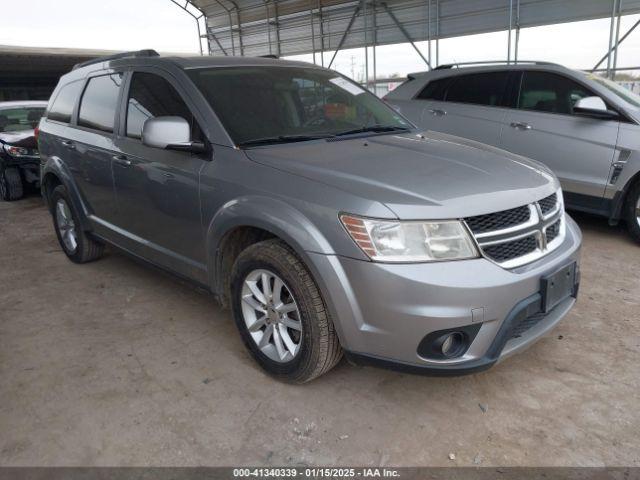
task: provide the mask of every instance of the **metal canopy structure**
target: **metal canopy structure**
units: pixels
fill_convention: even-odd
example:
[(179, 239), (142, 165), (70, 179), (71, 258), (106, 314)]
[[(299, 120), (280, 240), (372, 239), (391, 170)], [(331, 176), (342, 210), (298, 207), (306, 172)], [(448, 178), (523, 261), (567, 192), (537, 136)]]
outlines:
[[(260, 56), (265, 55), (286, 56), (302, 54), (313, 54), (314, 63), (331, 67), (338, 51), (349, 48), (365, 48), (365, 73), (367, 85), (376, 82), (376, 46), (401, 43), (409, 43), (424, 62), (427, 69), (439, 65), (439, 39), (499, 31), (508, 31), (507, 62), (518, 61), (519, 32), (521, 28), (605, 18), (611, 18), (609, 48), (595, 69), (605, 62), (607, 75), (616, 70), (617, 47), (638, 24), (627, 32), (620, 32), (620, 16), (640, 13), (640, 0), (170, 0), (192, 15), (198, 24), (198, 36), (205, 40), (210, 55)], [(369, 48), (373, 49), (373, 81), (369, 77)], [(427, 52), (423, 52), (414, 45), (418, 41), (428, 41)], [(325, 60), (326, 52), (333, 52), (330, 62)]]

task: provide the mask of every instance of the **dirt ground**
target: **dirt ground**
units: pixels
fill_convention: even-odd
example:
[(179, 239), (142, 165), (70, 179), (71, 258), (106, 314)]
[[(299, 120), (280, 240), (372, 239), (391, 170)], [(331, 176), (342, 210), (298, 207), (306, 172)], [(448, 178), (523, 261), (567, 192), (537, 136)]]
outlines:
[(36, 196), (12, 203), (0, 203), (0, 465), (291, 465), (461, 465), (640, 466), (640, 247), (632, 243), (622, 228), (610, 228), (604, 219), (574, 214), (584, 233), (581, 295), (576, 307), (557, 329), (530, 349), (481, 374), (451, 378), (431, 378), (351, 366), (344, 361), (334, 370), (310, 384), (295, 387), (276, 382), (262, 373), (246, 353), (228, 312), (221, 310), (208, 295), (113, 251), (101, 261), (85, 265), (71, 264), (62, 253), (41, 200)]

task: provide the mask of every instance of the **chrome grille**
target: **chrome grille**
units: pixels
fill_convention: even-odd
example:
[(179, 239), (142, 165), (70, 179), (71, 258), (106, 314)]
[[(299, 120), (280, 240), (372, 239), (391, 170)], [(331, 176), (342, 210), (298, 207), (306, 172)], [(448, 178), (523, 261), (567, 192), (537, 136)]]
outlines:
[(551, 212), (556, 208), (557, 204), (557, 195), (555, 193), (539, 201), (540, 208), (543, 215), (546, 215)]
[(515, 226), (527, 222), (530, 218), (530, 213), (528, 205), (523, 206), (495, 213), (475, 216), (466, 218), (467, 225), (474, 234), (483, 233)]
[(515, 259), (534, 252), (537, 248), (537, 240), (535, 235), (531, 235), (520, 239), (494, 245), (487, 246), (483, 248), (485, 255), (497, 262), (502, 262)]
[(560, 233), (561, 221), (559, 218), (556, 222), (546, 228), (546, 231), (545, 231), (547, 243), (550, 243), (557, 238)]
[(534, 261), (558, 247), (562, 242), (565, 232), (563, 205), (558, 194), (554, 193), (534, 203), (490, 214), (486, 214), (465, 218), (465, 223), (474, 236), (477, 243), (484, 256), (504, 268), (514, 268)]

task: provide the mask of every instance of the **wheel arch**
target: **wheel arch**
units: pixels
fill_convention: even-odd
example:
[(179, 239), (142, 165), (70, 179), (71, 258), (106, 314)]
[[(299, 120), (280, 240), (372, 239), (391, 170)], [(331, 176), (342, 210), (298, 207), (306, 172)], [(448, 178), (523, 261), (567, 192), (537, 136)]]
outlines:
[(86, 231), (91, 229), (89, 222), (87, 217), (89, 213), (76, 186), (72, 176), (62, 161), (56, 157), (50, 157), (42, 168), (41, 177), (42, 175), (41, 183), (42, 195), (50, 211), (53, 209), (50, 200), (51, 194), (56, 187), (62, 184), (66, 189), (70, 200), (80, 216), (80, 221), (82, 229)]
[(636, 184), (640, 183), (640, 170), (639, 170), (627, 180), (623, 188), (615, 193), (611, 212), (610, 221), (617, 223), (624, 215), (624, 209), (629, 200), (628, 196), (630, 192)]
[(242, 250), (255, 243), (271, 238), (277, 238), (287, 244), (306, 265), (318, 283), (318, 274), (306, 252), (330, 254), (334, 253), (329, 243), (313, 223), (298, 210), (285, 202), (268, 197), (256, 196), (237, 199), (227, 203), (218, 211), (209, 224), (207, 234), (208, 269), (213, 292), (224, 306), (228, 304), (228, 280), (234, 261)]

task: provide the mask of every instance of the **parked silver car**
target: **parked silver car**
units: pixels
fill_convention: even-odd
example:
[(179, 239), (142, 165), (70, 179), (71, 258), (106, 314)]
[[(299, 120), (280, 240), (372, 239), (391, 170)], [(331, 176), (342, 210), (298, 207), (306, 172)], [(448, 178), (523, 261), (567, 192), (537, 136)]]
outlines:
[(445, 66), (427, 72), (409, 75), (408, 80), (385, 97), (387, 101), (421, 128), (458, 135), (502, 148), (541, 162), (550, 167), (561, 181), (567, 208), (586, 211), (608, 217), (612, 225), (624, 218), (632, 236), (640, 243), (640, 96), (598, 75), (570, 69), (559, 65), (541, 62), (525, 62), (515, 65)]
[(43, 190), (62, 249), (73, 262), (82, 263), (100, 258), (107, 243), (213, 291), (223, 305), (230, 305), (243, 341), (258, 363), (272, 375), (293, 382), (305, 382), (333, 368), (344, 352), (356, 361), (433, 374), (467, 373), (481, 370), (527, 346), (554, 327), (574, 305), (579, 283), (580, 230), (564, 212), (562, 194), (556, 177), (543, 165), (475, 142), (444, 134), (424, 134), (376, 97), (335, 72), (304, 63), (258, 58), (164, 58), (147, 51), (91, 62), (62, 77), (40, 126)]

